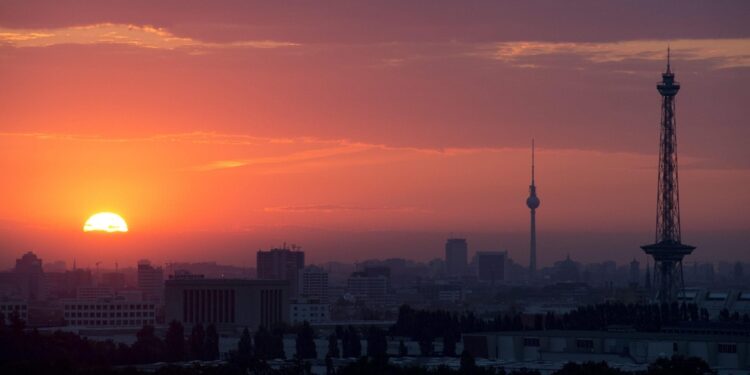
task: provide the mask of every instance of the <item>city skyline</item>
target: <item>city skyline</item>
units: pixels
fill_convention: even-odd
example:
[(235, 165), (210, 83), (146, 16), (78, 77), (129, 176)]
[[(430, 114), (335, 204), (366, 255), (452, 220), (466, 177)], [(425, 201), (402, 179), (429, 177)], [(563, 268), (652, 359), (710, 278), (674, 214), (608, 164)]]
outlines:
[(248, 0), (0, 0), (0, 374), (348, 375), (669, 375), (750, 373), (750, 177), (748, 89), (750, 82), (750, 1), (486, 0), (267, 2)]
[[(84, 264), (136, 260), (141, 256), (125, 249), (139, 248), (160, 263), (175, 259), (203, 260), (208, 246), (213, 260), (252, 264), (252, 252), (288, 241), (303, 244), (313, 260), (338, 259), (350, 261), (406, 251), (419, 261), (437, 257), (448, 233), (466, 233), (477, 250), (507, 250), (512, 259), (526, 258), (528, 225), (527, 207), (518, 203), (528, 195), (527, 141), (536, 136), (539, 182), (544, 185), (545, 211), (538, 221), (540, 264), (549, 264), (565, 257), (602, 259), (609, 248), (618, 260), (641, 259), (638, 240), (652, 231), (654, 156), (659, 149), (652, 136), (660, 118), (651, 88), (662, 68), (665, 46), (672, 45), (675, 69), (681, 76), (682, 223), (688, 242), (726, 259), (747, 259), (748, 230), (750, 199), (742, 190), (750, 181), (749, 159), (743, 141), (749, 137), (742, 95), (750, 77), (747, 57), (750, 34), (742, 21), (749, 8), (740, 2), (711, 7), (661, 5), (633, 6), (593, 2), (586, 16), (563, 6), (546, 9), (537, 20), (532, 4), (510, 8), (484, 3), (452, 20), (453, 6), (443, 3), (426, 10), (404, 3), (397, 12), (373, 11), (362, 5), (333, 7), (322, 14), (296, 4), (291, 11), (310, 14), (310, 19), (293, 27), (279, 10), (261, 7), (256, 15), (234, 1), (208, 10), (189, 4), (173, 12), (136, 2), (124, 9), (116, 4), (93, 6), (72, 1), (70, 11), (60, 13), (53, 3), (28, 13), (21, 4), (3, 2), (0, 20), (1, 77), (8, 88), (0, 96), (0, 164), (12, 182), (0, 186), (7, 203), (0, 208), (0, 265), (10, 265), (17, 251), (34, 250), (48, 259), (77, 259)], [(106, 237), (79, 232), (86, 218), (99, 211), (114, 211), (126, 218), (130, 233)], [(351, 17), (359, 25), (388, 22), (388, 31), (375, 32), (347, 23)], [(676, 16), (670, 29), (658, 28), (660, 8)], [(619, 21), (603, 26), (591, 14), (621, 13)], [(548, 19), (568, 19), (556, 28), (542, 27)], [(718, 184), (731, 199), (715, 199)], [(604, 250), (590, 248), (609, 237)], [(642, 28), (622, 28), (637, 19)], [(519, 26), (513, 17), (527, 19), (528, 26)], [(444, 29), (428, 27), (436, 22), (446, 22)], [(316, 27), (323, 16), (330, 27)], [(377, 240), (378, 234), (396, 239)]]

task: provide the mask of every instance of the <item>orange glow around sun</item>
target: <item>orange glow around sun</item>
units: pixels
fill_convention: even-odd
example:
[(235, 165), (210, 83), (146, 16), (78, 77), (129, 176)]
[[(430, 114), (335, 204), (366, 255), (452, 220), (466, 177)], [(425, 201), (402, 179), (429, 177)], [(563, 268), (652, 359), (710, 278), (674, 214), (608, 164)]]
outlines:
[(83, 229), (84, 232), (97, 231), (101, 231), (109, 233), (116, 232), (128, 232), (128, 226), (124, 219), (120, 216), (114, 213), (108, 212), (103, 212), (92, 215), (85, 223)]

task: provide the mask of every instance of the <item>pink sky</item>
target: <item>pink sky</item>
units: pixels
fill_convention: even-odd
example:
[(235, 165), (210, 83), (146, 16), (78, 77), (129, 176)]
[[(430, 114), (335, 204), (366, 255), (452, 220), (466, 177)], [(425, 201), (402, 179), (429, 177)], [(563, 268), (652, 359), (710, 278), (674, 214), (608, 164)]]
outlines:
[[(514, 258), (525, 263), (530, 138), (537, 138), (540, 260), (545, 265), (567, 254), (583, 259), (645, 259), (637, 245), (653, 240), (660, 98), (654, 86), (664, 68), (666, 45), (673, 47), (673, 67), (683, 87), (677, 99), (683, 240), (699, 246), (694, 259), (747, 258), (750, 171), (748, 89), (750, 82), (750, 5), (746, 2), (556, 2), (334, 2), (323, 6), (306, 3), (155, 1), (40, 2), (1, 1), (0, 12), (0, 167), (5, 177), (0, 185), (0, 265), (7, 266), (21, 253), (31, 248), (47, 260), (130, 262), (146, 256), (156, 261), (213, 259), (223, 263), (254, 264), (254, 251), (285, 241), (300, 243), (314, 262), (400, 255), (421, 260), (441, 256), (441, 244), (450, 233), (467, 233), (473, 250), (508, 249)], [(132, 231), (121, 236), (95, 237), (79, 232), (88, 215), (105, 210), (122, 214)]]

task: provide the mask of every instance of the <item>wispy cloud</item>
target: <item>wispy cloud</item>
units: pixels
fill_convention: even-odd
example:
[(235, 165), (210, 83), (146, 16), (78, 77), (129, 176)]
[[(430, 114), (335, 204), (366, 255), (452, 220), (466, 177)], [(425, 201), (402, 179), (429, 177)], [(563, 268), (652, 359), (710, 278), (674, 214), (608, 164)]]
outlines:
[(263, 208), (265, 212), (303, 213), (314, 212), (326, 213), (345, 212), (363, 212), (382, 211), (389, 212), (412, 213), (428, 213), (432, 211), (421, 208), (410, 206), (397, 207), (391, 206), (384, 206), (380, 207), (370, 206), (353, 206), (330, 204), (321, 204), (319, 205), (282, 206), (276, 207), (269, 207)]
[(191, 168), (196, 171), (206, 171), (256, 165), (281, 164), (305, 162), (341, 156), (365, 151), (372, 148), (364, 144), (342, 144), (335, 147), (322, 148), (307, 150), (279, 156), (270, 156), (231, 160), (225, 160), (217, 161)]
[(485, 44), (479, 47), (479, 55), (525, 67), (534, 66), (528, 62), (530, 58), (553, 55), (576, 55), (594, 63), (618, 62), (632, 59), (649, 60), (665, 60), (667, 45), (671, 46), (674, 57), (684, 60), (705, 60), (714, 61), (717, 68), (750, 67), (750, 39), (683, 39), (670, 41), (664, 40), (639, 40), (615, 42), (593, 43), (520, 41)]
[[(238, 146), (240, 150), (245, 147), (253, 156), (212, 160), (179, 169), (194, 172), (208, 172), (221, 170), (268, 166), (262, 173), (285, 173), (345, 166), (383, 164), (426, 158), (445, 158), (483, 154), (503, 155), (519, 151), (527, 152), (527, 148), (501, 147), (484, 147), (476, 146), (439, 148), (400, 146), (355, 141), (347, 139), (328, 139), (309, 137), (262, 137), (249, 135), (208, 132), (197, 132), (158, 134), (140, 137), (111, 137), (92, 135), (34, 132), (0, 132), (0, 141), (4, 138), (25, 138), (48, 142), (145, 143), (158, 143), (162, 142), (214, 146)], [(536, 151), (540, 153), (551, 153), (558, 156), (585, 155), (594, 158), (614, 155), (623, 158), (645, 158), (650, 162), (654, 155), (631, 152), (608, 151), (574, 148), (549, 148)], [(685, 155), (680, 159), (685, 169), (714, 169), (747, 170), (743, 167), (720, 165), (714, 160)], [(643, 168), (652, 168), (650, 163)]]
[(203, 41), (186, 37), (177, 36), (165, 29), (147, 25), (102, 23), (92, 25), (47, 29), (22, 29), (0, 28), (0, 44), (5, 44), (17, 47), (45, 47), (64, 44), (81, 44), (85, 45), (104, 44), (119, 44), (143, 48), (172, 50), (179, 49), (188, 49), (196, 51), (212, 49), (229, 48), (252, 48), (267, 49), (299, 46), (299, 44), (286, 41), (264, 40), (243, 40), (223, 43)]

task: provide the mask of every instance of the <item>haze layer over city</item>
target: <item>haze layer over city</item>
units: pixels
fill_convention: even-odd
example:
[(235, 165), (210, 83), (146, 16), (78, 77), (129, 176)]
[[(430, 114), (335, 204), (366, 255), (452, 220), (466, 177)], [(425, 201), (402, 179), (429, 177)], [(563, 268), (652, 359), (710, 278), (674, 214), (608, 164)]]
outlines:
[(697, 373), (750, 374), (750, 152), (747, 146), (750, 91), (750, 4), (743, 1), (577, 1), (363, 2), (145, 1), (0, 1), (0, 198), (0, 368), (25, 373), (90, 370), (183, 373), (398, 373), (454, 371), (458, 374), (662, 374), (659, 369), (692, 369)]

